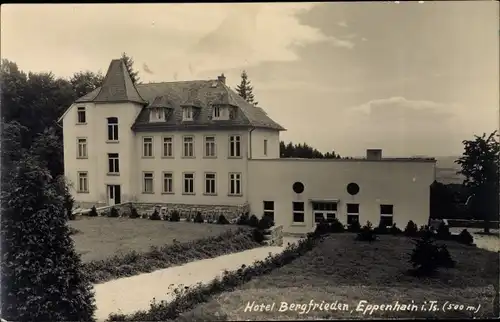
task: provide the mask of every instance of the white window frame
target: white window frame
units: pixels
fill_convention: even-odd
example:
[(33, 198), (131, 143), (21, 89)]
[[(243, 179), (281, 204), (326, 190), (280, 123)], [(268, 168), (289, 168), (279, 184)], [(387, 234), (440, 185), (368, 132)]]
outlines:
[(190, 106), (185, 106), (187, 107), (183, 107), (183, 121), (192, 121), (194, 118), (194, 111), (192, 107)]
[[(108, 173), (116, 175), (120, 173), (119, 170), (119, 153), (108, 153)], [(114, 169), (110, 169), (110, 160), (113, 160), (113, 164), (112, 168)], [(110, 155), (116, 155), (116, 157), (113, 156), (113, 157)], [(114, 171), (111, 171), (112, 170)], [(116, 171), (117, 170), (119, 171)]]
[[(338, 210), (339, 204), (335, 202), (323, 202), (317, 201), (319, 202), (313, 202), (312, 205), (313, 223), (315, 224), (319, 223), (315, 220), (319, 214), (325, 221), (330, 222), (334, 220), (330, 218), (328, 218), (328, 215), (332, 215), (333, 214), (334, 219), (338, 219)], [(318, 205), (323, 205), (319, 209), (315, 206), (320, 206)], [(326, 210), (325, 207), (329, 207)], [(334, 209), (329, 209), (330, 207)]]
[(82, 172), (77, 172), (77, 178), (78, 182), (77, 191), (79, 193), (89, 193), (89, 179), (88, 172), (86, 171), (80, 171)]
[[(119, 135), (118, 118), (116, 117), (110, 117), (108, 118), (107, 119), (107, 141), (110, 142), (118, 142), (119, 140)], [(111, 123), (111, 121), (113, 121), (116, 120), (116, 123)], [(110, 138), (110, 133), (111, 133), (111, 137)], [(111, 128), (111, 132), (110, 131)]]
[[(162, 173), (162, 193), (165, 194), (172, 194), (174, 193), (173, 178), (173, 172), (167, 171), (166, 171)], [(171, 182), (169, 183), (171, 184), (166, 184), (167, 181)]]
[[(162, 139), (162, 157), (165, 158), (173, 158), (174, 156), (174, 140), (173, 136), (164, 136)], [(170, 147), (166, 149), (166, 146), (168, 146)], [(166, 153), (166, 152), (170, 152), (171, 153)]]
[[(264, 200), (263, 203), (263, 215), (272, 215), (272, 218), (274, 222), (275, 206), (275, 202), (270, 200)], [(266, 203), (272, 203), (272, 209), (270, 208), (266, 208)]]
[[(183, 136), (183, 140), (182, 155), (183, 158), (195, 158), (195, 139), (193, 135), (185, 135), (187, 136)], [(185, 153), (189, 151), (192, 153)], [(190, 145), (191, 149), (189, 149), (189, 148)]]
[[(360, 204), (358, 203), (347, 203), (346, 206), (346, 222), (349, 226), (348, 218), (349, 220), (349, 216), (357, 216), (358, 220), (358, 222), (360, 222), (359, 217), (359, 210)], [(358, 212), (349, 212), (348, 209), (349, 207), (347, 206), (352, 204), (354, 205), (354, 204), (358, 205)]]
[[(182, 180), (183, 178), (182, 187), (182, 194), (185, 195), (194, 195), (195, 193), (195, 173), (193, 172), (183, 172)], [(188, 191), (188, 185), (186, 184), (187, 180), (191, 181), (192, 182), (191, 187), (192, 185), (192, 191)], [(186, 177), (188, 176), (191, 176), (191, 178)]]
[[(300, 201), (296, 201), (292, 202), (292, 220), (293, 224), (304, 225), (305, 225), (305, 209), (306, 205), (304, 202)], [(302, 214), (303, 216), (303, 221), (295, 221), (295, 214)], [(297, 204), (302, 204), (303, 206), (303, 210), (296, 210), (295, 211), (294, 206), (297, 202)]]
[[(153, 158), (154, 156), (154, 141), (153, 137), (149, 136), (144, 136), (146, 137), (142, 137), (142, 157), (145, 158)], [(146, 147), (149, 146), (149, 154), (147, 153), (148, 148)], [(148, 140), (150, 140), (150, 142), (145, 142)]]
[[(217, 195), (217, 176), (215, 172), (205, 172), (204, 177), (204, 194), (207, 195)], [(210, 189), (207, 189), (209, 184), (209, 183), (213, 183), (213, 187), (210, 184)], [(213, 189), (213, 191), (208, 191)]]
[[(78, 107), (77, 108), (77, 120), (76, 124), (87, 124), (86, 106), (80, 106)], [(80, 116), (83, 115), (83, 122), (79, 119), (81, 119)]]
[(237, 134), (233, 135), (229, 135), (229, 149), (228, 153), (230, 158), (241, 158), (242, 156), (242, 152), (241, 135), (235, 135)]
[[(229, 190), (229, 196), (242, 196), (243, 194), (242, 177), (242, 173), (232, 172), (230, 173), (229, 174), (229, 187), (228, 192)], [(237, 186), (238, 188), (237, 182), (239, 182), (239, 193), (236, 188)]]
[[(142, 177), (142, 193), (147, 194), (154, 194), (154, 172), (150, 171), (144, 171)], [(147, 185), (147, 181), (150, 181), (151, 183), (151, 190), (149, 191), (148, 192)]]
[(77, 140), (77, 158), (80, 159), (88, 159), (88, 141), (86, 137), (78, 137)]
[(268, 150), (268, 140), (266, 139), (264, 139), (263, 150), (264, 150), (263, 153), (264, 151), (264, 156), (267, 156)]
[[(204, 158), (215, 158), (217, 157), (217, 153), (216, 136), (214, 135), (206, 135), (204, 138)], [(209, 139), (214, 139), (210, 141), (209, 140)]]

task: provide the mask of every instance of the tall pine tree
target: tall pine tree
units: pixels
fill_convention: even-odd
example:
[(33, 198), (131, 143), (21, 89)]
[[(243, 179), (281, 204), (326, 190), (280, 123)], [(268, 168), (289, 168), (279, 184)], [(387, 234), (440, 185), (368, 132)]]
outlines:
[(140, 83), (140, 79), (138, 75), (138, 71), (135, 71), (133, 67), (134, 61), (133, 59), (124, 52), (123, 54), (122, 52), (122, 60), (124, 61), (125, 65), (134, 85)]
[(251, 83), (248, 79), (248, 76), (245, 70), (243, 70), (241, 76), (241, 80), (240, 85), (237, 86), (236, 90), (239, 95), (249, 103), (255, 105), (253, 106), (257, 106), (258, 102), (255, 99), (253, 92), (253, 86), (252, 88)]

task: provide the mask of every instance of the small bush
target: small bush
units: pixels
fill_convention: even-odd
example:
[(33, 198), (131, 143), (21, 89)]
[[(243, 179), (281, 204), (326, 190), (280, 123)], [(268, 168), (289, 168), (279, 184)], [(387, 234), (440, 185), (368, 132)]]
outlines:
[(248, 213), (241, 214), (238, 219), (237, 221), (237, 225), (249, 225), (249, 213), (247, 212)]
[(468, 229), (463, 229), (457, 237), (457, 239), (456, 240), (461, 243), (467, 245), (472, 245), (474, 241), (474, 239), (472, 235), (466, 230)]
[(452, 259), (450, 254), (445, 245), (436, 245), (434, 242), (434, 234), (429, 229), (422, 231), (422, 236), (419, 240), (414, 240), (415, 245), (410, 258), (413, 268), (413, 273), (418, 276), (430, 276), (435, 274), (439, 267), (449, 268), (454, 267), (455, 263)]
[(254, 215), (251, 215), (248, 221), (248, 225), (251, 227), (257, 228), (259, 223), (259, 219), (253, 214)]
[(161, 217), (158, 211), (155, 209), (153, 213), (150, 217), (149, 219), (152, 220), (161, 220)]
[(397, 223), (392, 223), (394, 224), (390, 227), (389, 232), (390, 234), (395, 235), (400, 235), (402, 232), (402, 230), (397, 227), (396, 224)]
[(200, 213), (202, 212), (198, 212), (195, 217), (194, 220), (195, 223), (204, 223), (204, 218), (202, 214)]
[(321, 220), (316, 226), (315, 230), (313, 234), (318, 237), (321, 236), (331, 233), (331, 228), (329, 223), (325, 220)]
[(275, 223), (274, 222), (271, 217), (267, 216), (264, 215), (259, 221), (257, 225), (257, 228), (261, 230), (269, 229), (269, 228), (273, 227)]
[(336, 218), (334, 218), (330, 223), (330, 231), (333, 233), (340, 233), (345, 231), (345, 228), (343, 224)]
[(451, 268), (455, 267), (455, 262), (452, 258), (446, 246), (447, 245), (439, 245), (438, 248), (438, 262), (440, 267)]
[(348, 224), (348, 229), (346, 229), (350, 232), (352, 232), (356, 233), (360, 232), (361, 228), (361, 226), (358, 220), (354, 220), (349, 226)]
[(143, 219), (148, 219), (148, 214), (147, 213), (143, 213), (141, 217)]
[(410, 220), (407, 225), (404, 231), (404, 234), (409, 237), (413, 237), (417, 236), (418, 232), (418, 228), (416, 224), (411, 220)]
[(110, 217), (115, 218), (120, 217), (120, 215), (117, 209), (115, 208), (113, 206), (107, 214), (109, 218)]
[(110, 214), (109, 216), (110, 212), (108, 211), (103, 211), (101, 214), (102, 217), (110, 217)]
[(178, 211), (176, 210), (175, 210), (171, 213), (170, 217), (170, 221), (175, 222), (179, 222), (180, 220), (180, 215)]
[(371, 222), (368, 221), (366, 225), (362, 227), (356, 238), (356, 240), (362, 241), (366, 241), (371, 242), (376, 240), (377, 238), (376, 234), (372, 226)]
[(97, 211), (95, 206), (94, 205), (91, 209), (91, 210), (88, 214), (88, 216), (93, 217), (97, 217), (98, 215)]
[(444, 222), (445, 221), (441, 221), (437, 230), (437, 235), (435, 236), (439, 239), (443, 240), (447, 240), (451, 239), (451, 234), (449, 228)]
[(229, 222), (223, 214), (222, 214), (218, 217), (217, 224), (225, 225), (229, 224)]
[(130, 213), (129, 218), (135, 219), (140, 217), (140, 216), (136, 208), (132, 206), (131, 208), (130, 206)]
[(263, 243), (265, 239), (263, 231), (259, 229), (255, 228), (253, 231), (253, 239), (258, 243)]

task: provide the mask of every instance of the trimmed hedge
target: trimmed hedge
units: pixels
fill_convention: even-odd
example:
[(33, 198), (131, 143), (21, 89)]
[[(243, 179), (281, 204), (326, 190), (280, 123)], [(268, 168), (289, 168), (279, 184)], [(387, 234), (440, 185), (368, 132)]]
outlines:
[(222, 278), (216, 278), (207, 284), (203, 284), (199, 283), (193, 286), (189, 287), (178, 288), (174, 290), (175, 298), (169, 302), (163, 301), (158, 303), (153, 300), (149, 311), (142, 311), (136, 312), (130, 315), (116, 314), (111, 314), (107, 321), (165, 321), (174, 320), (179, 317), (182, 313), (192, 309), (198, 305), (208, 301), (215, 295), (225, 292), (232, 291), (256, 277), (269, 274), (276, 269), (288, 264), (307, 253), (320, 243), (324, 239), (316, 237), (314, 234), (308, 234), (307, 238), (298, 242), (298, 244), (289, 244), (282, 253), (271, 256), (271, 255), (262, 261), (257, 261), (251, 266), (242, 265), (240, 269), (231, 272), (225, 271)]
[(184, 264), (196, 260), (212, 258), (232, 253), (255, 248), (261, 246), (259, 243), (254, 240), (252, 230), (244, 229), (230, 230), (218, 236), (201, 239), (184, 243), (177, 243), (171, 244), (161, 247), (152, 247), (150, 251), (145, 253), (131, 252), (124, 255), (118, 255), (105, 260), (95, 261), (84, 264), (84, 270), (92, 283), (100, 283), (118, 278), (136, 275), (142, 273), (147, 273), (156, 270)]

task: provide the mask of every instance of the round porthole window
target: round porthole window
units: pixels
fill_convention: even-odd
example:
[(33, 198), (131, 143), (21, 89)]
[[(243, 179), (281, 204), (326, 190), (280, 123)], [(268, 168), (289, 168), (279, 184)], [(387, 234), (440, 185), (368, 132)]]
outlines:
[(294, 192), (298, 194), (302, 193), (304, 190), (304, 185), (300, 182), (295, 182), (292, 187)]
[(347, 186), (347, 192), (351, 195), (355, 195), (359, 193), (360, 188), (358, 184), (354, 183), (349, 183)]

